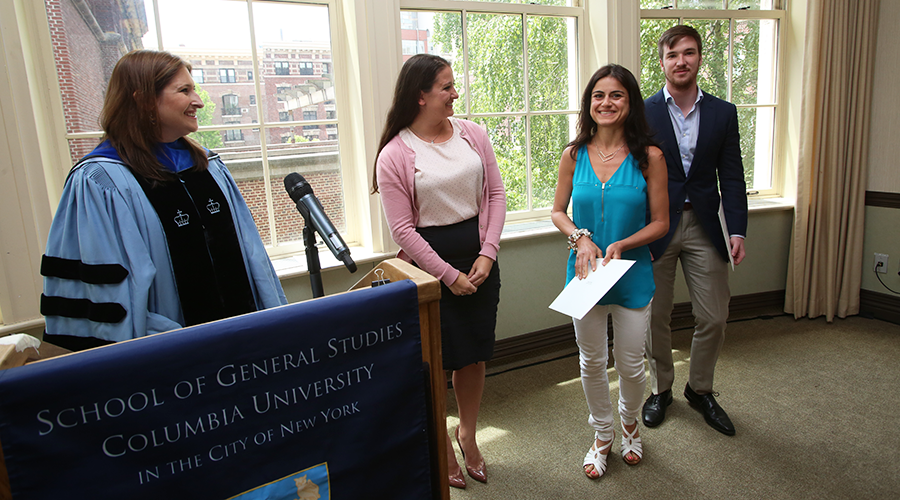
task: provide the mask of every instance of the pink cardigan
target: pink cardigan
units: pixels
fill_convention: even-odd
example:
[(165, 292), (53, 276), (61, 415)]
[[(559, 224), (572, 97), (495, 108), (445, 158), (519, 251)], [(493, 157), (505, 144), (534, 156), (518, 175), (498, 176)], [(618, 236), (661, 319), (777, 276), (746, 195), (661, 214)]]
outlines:
[[(458, 270), (442, 259), (415, 230), (419, 216), (415, 198), (415, 152), (405, 144), (399, 136), (395, 136), (382, 150), (376, 164), (378, 185), (386, 218), (394, 241), (401, 247), (397, 257), (409, 262), (415, 261), (422, 269), (441, 280), (447, 286), (453, 285), (460, 271), (467, 275), (469, 270)], [(499, 242), (506, 215), (506, 197), (498, 165), (488, 135), (484, 129), (472, 122), (454, 118), (461, 127), (460, 136), (469, 143), (481, 158), (484, 169), (484, 177), (482, 199), (478, 217), (481, 246), (480, 254), (496, 260), (499, 247)]]

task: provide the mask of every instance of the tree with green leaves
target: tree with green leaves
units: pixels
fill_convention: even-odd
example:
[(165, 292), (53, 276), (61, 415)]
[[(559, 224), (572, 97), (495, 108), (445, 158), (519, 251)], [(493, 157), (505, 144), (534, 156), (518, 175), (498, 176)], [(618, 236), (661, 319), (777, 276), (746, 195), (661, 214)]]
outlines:
[[(204, 107), (197, 110), (197, 117), (199, 125), (203, 126), (212, 124), (216, 106), (210, 97), (208, 92), (204, 90), (197, 84), (195, 88), (203, 103)], [(222, 139), (221, 132), (216, 130), (208, 130), (204, 131), (198, 131), (189, 135), (204, 147), (211, 150), (222, 147), (224, 143)]]

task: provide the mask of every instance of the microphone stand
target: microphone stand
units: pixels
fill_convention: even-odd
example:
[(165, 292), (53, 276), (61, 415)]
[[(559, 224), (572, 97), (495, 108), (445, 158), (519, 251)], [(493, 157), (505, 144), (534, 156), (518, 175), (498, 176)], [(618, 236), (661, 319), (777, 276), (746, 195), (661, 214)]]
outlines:
[(313, 294), (313, 298), (323, 297), (324, 293), (319, 256), (316, 241), (315, 231), (308, 217), (304, 213), (304, 225), (303, 234), (311, 288)]

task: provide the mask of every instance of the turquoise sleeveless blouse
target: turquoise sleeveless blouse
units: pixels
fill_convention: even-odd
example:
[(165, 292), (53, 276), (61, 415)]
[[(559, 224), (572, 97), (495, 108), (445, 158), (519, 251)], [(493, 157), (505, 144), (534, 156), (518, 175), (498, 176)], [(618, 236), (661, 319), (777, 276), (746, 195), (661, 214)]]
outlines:
[[(592, 169), (586, 147), (582, 146), (578, 152), (573, 179), (572, 201), (573, 221), (578, 228), (585, 228), (593, 233), (592, 240), (605, 253), (608, 245), (636, 233), (646, 225), (647, 202), (647, 184), (636, 161), (630, 153), (607, 182), (602, 184)], [(604, 305), (616, 304), (631, 309), (644, 307), (649, 303), (655, 291), (649, 248), (645, 245), (623, 252), (621, 258), (637, 261), (597, 304)], [(567, 267), (566, 284), (575, 277), (574, 267), (576, 256), (574, 251), (570, 251)]]

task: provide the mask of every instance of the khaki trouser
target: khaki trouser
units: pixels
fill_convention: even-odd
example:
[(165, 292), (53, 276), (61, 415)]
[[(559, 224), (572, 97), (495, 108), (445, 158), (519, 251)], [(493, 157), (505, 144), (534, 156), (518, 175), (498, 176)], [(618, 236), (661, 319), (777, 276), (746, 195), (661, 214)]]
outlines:
[(656, 290), (652, 303), (651, 330), (647, 338), (647, 351), (649, 359), (652, 393), (658, 394), (672, 388), (674, 381), (674, 368), (670, 324), (673, 301), (676, 264), (680, 259), (691, 301), (692, 310), (696, 323), (691, 346), (689, 384), (694, 391), (700, 394), (712, 393), (715, 366), (723, 343), (730, 296), (727, 265), (710, 242), (709, 238), (695, 217), (692, 210), (685, 210), (669, 244), (664, 254), (653, 262), (653, 271)]

